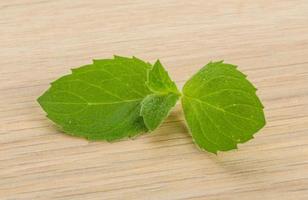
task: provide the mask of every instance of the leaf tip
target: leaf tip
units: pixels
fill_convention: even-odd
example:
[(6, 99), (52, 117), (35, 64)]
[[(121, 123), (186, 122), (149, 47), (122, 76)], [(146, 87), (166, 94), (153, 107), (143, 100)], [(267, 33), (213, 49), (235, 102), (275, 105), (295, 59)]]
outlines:
[(42, 95), (40, 96), (35, 100), (41, 105), (42, 103), (42, 97), (44, 95)]
[(157, 59), (154, 64), (153, 67), (154, 68), (162, 67), (162, 65), (159, 59)]

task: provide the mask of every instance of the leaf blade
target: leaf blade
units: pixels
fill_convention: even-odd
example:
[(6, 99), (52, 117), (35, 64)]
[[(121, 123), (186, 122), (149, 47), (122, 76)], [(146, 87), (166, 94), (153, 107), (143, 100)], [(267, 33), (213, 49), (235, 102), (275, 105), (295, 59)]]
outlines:
[[(134, 58), (115, 57), (114, 59), (109, 59), (97, 61), (90, 65), (87, 65), (77, 69), (72, 70), (72, 74), (60, 78), (52, 83), (50, 88), (37, 100), (48, 115), (48, 117), (58, 125), (68, 134), (83, 137), (92, 140), (104, 140), (111, 141), (127, 137), (133, 137), (143, 132), (148, 131), (140, 115), (141, 103), (144, 98), (151, 93), (145, 84), (149, 68), (148, 64)], [(132, 78), (135, 74), (138, 78)]]
[(142, 105), (140, 115), (143, 117), (146, 127), (151, 131), (155, 130), (163, 121), (169, 114), (171, 110), (176, 104), (181, 94), (178, 90), (175, 83), (172, 81), (167, 72), (163, 67), (159, 60), (157, 60), (153, 67), (150, 71), (148, 75), (148, 80), (146, 84), (153, 93), (152, 95), (148, 95), (142, 102)]
[[(213, 153), (217, 153), (217, 151), (225, 151), (237, 148), (237, 144), (245, 142), (253, 138), (253, 134), (262, 128), (265, 124), (265, 119), (263, 111), (263, 105), (255, 93), (256, 89), (246, 78), (246, 76), (236, 69), (236, 65), (226, 64), (222, 62), (212, 62), (204, 67), (189, 80), (185, 84), (183, 90), (182, 106), (184, 111), (184, 115), (195, 142), (199, 148), (206, 150)], [(199, 120), (199, 124), (195, 124), (195, 120)]]

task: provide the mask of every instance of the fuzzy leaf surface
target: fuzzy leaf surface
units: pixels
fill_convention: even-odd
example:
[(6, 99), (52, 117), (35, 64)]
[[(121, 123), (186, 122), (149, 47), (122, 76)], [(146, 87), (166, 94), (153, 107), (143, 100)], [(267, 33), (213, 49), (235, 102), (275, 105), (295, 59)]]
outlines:
[(146, 84), (148, 86), (149, 90), (153, 92), (153, 94), (149, 95), (143, 100), (141, 110), (141, 114), (144, 120), (146, 127), (151, 131), (156, 129), (164, 120), (168, 116), (170, 111), (175, 105), (181, 95), (177, 88), (175, 83), (172, 81), (167, 72), (163, 67), (159, 60), (154, 64), (154, 65), (150, 72), (149, 71), (148, 80)]

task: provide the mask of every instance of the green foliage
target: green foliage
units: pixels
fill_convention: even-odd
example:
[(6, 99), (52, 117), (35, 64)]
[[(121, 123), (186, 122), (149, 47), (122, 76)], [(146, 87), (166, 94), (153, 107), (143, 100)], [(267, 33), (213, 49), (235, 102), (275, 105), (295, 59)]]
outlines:
[(157, 61), (148, 76), (148, 81), (145, 83), (148, 87), (154, 94), (148, 96), (143, 100), (141, 110), (141, 115), (146, 125), (149, 130), (153, 130), (157, 128), (163, 121), (168, 115), (172, 107), (174, 107), (180, 96), (181, 95), (177, 88), (175, 84), (170, 78), (168, 74), (164, 69), (160, 62)]
[(57, 124), (65, 133), (76, 136), (84, 137), (90, 140), (105, 140), (110, 141), (133, 137), (145, 132), (154, 130), (162, 123), (181, 96), (185, 118), (194, 141), (199, 148), (215, 153), (237, 148), (237, 143), (243, 143), (253, 138), (253, 134), (265, 125), (263, 106), (256, 95), (256, 88), (247, 80), (245, 75), (238, 71), (234, 65), (217, 62), (210, 63), (204, 67), (189, 80), (183, 87), (183, 97), (159, 61), (152, 65), (135, 57), (131, 58), (116, 56), (112, 59), (94, 60), (93, 63), (79, 68), (73, 69), (71, 74), (62, 77), (51, 83), (51, 87), (37, 100), (48, 115), (46, 116)]
[(203, 68), (188, 81), (183, 88), (183, 93), (182, 104), (186, 120), (195, 142), (200, 148), (215, 153), (218, 151), (225, 151), (237, 148), (237, 144), (245, 142), (253, 138), (253, 134), (255, 133), (265, 125), (265, 121), (262, 104), (256, 95), (256, 88), (247, 80), (245, 75), (238, 71), (234, 65), (228, 64), (221, 62), (211, 62)]

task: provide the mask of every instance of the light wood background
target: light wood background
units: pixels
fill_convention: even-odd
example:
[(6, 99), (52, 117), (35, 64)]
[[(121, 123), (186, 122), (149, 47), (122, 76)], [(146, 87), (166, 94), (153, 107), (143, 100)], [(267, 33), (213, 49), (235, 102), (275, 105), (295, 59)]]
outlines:
[[(62, 200), (125, 199), (175, 200), (202, 199), (308, 199), (308, 0), (197, 0), (193, 1), (167, 0), (106, 1), (70, 0), (0, 0), (0, 200), (15, 200), (58, 199)], [(115, 54), (129, 56), (134, 55), (152, 62), (159, 58), (166, 67), (172, 77), (181, 87), (188, 78), (210, 60), (223, 60), (237, 65), (259, 89), (258, 93), (264, 104), (268, 124), (256, 136), (254, 140), (240, 146), (239, 150), (232, 151), (215, 155), (199, 151), (192, 142), (184, 123), (180, 105), (176, 107), (165, 123), (157, 130), (150, 134), (142, 136), (133, 141), (122, 141), (111, 144), (104, 142), (89, 142), (83, 139), (67, 136), (59, 132), (52, 122), (48, 120), (36, 101), (37, 97), (48, 88), (51, 81), (69, 72), (70, 68), (90, 63), (92, 58), (107, 58)]]

